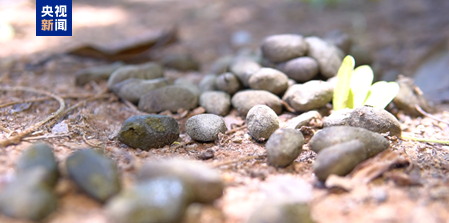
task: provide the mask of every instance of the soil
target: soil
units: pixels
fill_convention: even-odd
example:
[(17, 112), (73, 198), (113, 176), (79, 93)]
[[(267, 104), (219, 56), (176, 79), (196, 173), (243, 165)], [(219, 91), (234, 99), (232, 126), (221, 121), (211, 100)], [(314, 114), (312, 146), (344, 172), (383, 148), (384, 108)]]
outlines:
[[(0, 188), (15, 178), (14, 165), (19, 155), (33, 142), (44, 141), (52, 145), (62, 168), (65, 159), (73, 150), (90, 147), (102, 150), (119, 164), (125, 186), (132, 184), (134, 173), (144, 161), (165, 157), (177, 156), (200, 159), (202, 152), (214, 150), (214, 158), (203, 162), (220, 169), (227, 186), (222, 197), (213, 204), (199, 207), (200, 211), (190, 222), (245, 222), (267, 195), (261, 188), (269, 182), (277, 181), (278, 177), (286, 176), (302, 180), (313, 187), (309, 202), (313, 218), (318, 222), (449, 222), (449, 145), (393, 139), (389, 150), (362, 164), (347, 177), (335, 179), (333, 189), (327, 189), (313, 176), (312, 167), (316, 154), (305, 145), (304, 150), (294, 163), (286, 168), (275, 168), (267, 165), (263, 143), (256, 142), (248, 137), (246, 128), (224, 135), (215, 143), (191, 143), (183, 128), (186, 119), (201, 110), (196, 110), (181, 114), (170, 114), (177, 118), (181, 127), (181, 146), (174, 145), (148, 151), (135, 150), (119, 142), (115, 136), (124, 120), (131, 116), (143, 113), (124, 103), (111, 93), (103, 93), (107, 83), (90, 83), (83, 87), (75, 86), (74, 75), (79, 69), (107, 64), (111, 62), (65, 54), (72, 48), (83, 43), (100, 44), (119, 42), (147, 31), (176, 26), (178, 30), (179, 42), (160, 49), (161, 54), (190, 53), (203, 64), (201, 72), (185, 72), (167, 71), (173, 78), (182, 76), (197, 81), (207, 72), (212, 62), (220, 56), (234, 53), (243, 47), (257, 47), (266, 35), (284, 33), (324, 36), (326, 32), (337, 29), (350, 33), (355, 42), (369, 51), (379, 72), (410, 75), (424, 58), (449, 40), (449, 1), (402, 0), (354, 1), (350, 0), (323, 7), (312, 7), (302, 1), (251, 0), (243, 1), (236, 0), (220, 1), (216, 0), (164, 1), (117, 0), (73, 1), (73, 37), (35, 37), (35, 8), (34, 1), (4, 1), (0, 3), (0, 21), (12, 24), (16, 33), (15, 38), (0, 44), (0, 88), (24, 86), (47, 91), (64, 98), (66, 106), (80, 105), (59, 119), (42, 126), (15, 145), (6, 146), (0, 150)], [(73, 223), (78, 222), (108, 222), (102, 211), (102, 205), (82, 193), (66, 178), (61, 178), (56, 190), (60, 198), (58, 210), (43, 222)], [(60, 108), (57, 101), (48, 99), (33, 103), (25, 110), (12, 106), (0, 107), (0, 141), (13, 136), (43, 120)], [(442, 122), (429, 117), (409, 117), (399, 112), (397, 116), (402, 125), (403, 135), (434, 139), (449, 140), (449, 106), (442, 104), (434, 114)], [(36, 93), (17, 91), (1, 91), (0, 104), (45, 97)], [(251, 32), (251, 41), (242, 47), (232, 43), (231, 38), (234, 32), (241, 30)], [(234, 111), (224, 119), (235, 128), (244, 125), (244, 119)], [(69, 132), (61, 135), (52, 134), (53, 124), (61, 122), (68, 124)], [(297, 114), (285, 112), (281, 117), (281, 126)], [(0, 222), (11, 223), (25, 222), (0, 215)], [(318, 125), (311, 125), (309, 132), (318, 130)], [(88, 98), (99, 94), (103, 96), (94, 99)], [(311, 138), (306, 135), (306, 142)]]

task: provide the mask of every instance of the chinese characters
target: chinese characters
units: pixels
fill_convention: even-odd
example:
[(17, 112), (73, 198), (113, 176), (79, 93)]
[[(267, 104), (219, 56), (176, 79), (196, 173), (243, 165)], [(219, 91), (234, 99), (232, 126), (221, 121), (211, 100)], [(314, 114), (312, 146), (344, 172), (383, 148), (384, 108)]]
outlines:
[[(55, 19), (54, 23), (55, 25), (54, 27), (53, 24), (53, 19), (47, 19), (47, 17), (53, 17), (53, 9), (51, 6), (47, 5), (42, 7), (42, 16), (41, 14), (42, 19), (41, 30), (44, 31), (59, 31), (57, 30), (66, 31), (67, 29), (67, 19)], [(54, 14), (56, 18), (67, 17), (67, 6), (65, 5), (56, 5)]]

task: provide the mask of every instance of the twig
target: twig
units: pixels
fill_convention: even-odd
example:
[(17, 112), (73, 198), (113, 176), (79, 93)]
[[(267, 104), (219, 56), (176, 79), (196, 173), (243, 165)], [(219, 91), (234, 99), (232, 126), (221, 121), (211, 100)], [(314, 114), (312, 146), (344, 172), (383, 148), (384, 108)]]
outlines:
[(227, 130), (225, 134), (228, 135), (233, 133), (244, 129), (247, 128), (247, 125), (243, 125), (243, 126), (232, 129), (228, 131)]
[(182, 147), (183, 147), (189, 144), (195, 143), (197, 141), (191, 140), (190, 141), (179, 143), (174, 142), (176, 143), (172, 143), (176, 145), (172, 148), (170, 148), (174, 151), (179, 148)]
[(293, 112), (296, 112), (294, 108), (292, 108), (289, 104), (282, 100), (281, 101), (282, 105), (283, 104), (287, 111), (295, 113)]
[(442, 122), (448, 124), (449, 124), (449, 122), (441, 119), (433, 115), (426, 112), (418, 105), (416, 105), (415, 108), (423, 115), (433, 119), (437, 121)]
[(35, 89), (33, 88), (17, 86), (18, 87), (4, 87), (0, 88), (0, 91), (23, 91), (46, 95), (46, 96), (51, 97), (58, 101), (60, 106), (59, 107), (57, 111), (46, 118), (42, 121), (35, 124), (14, 136), (8, 138), (1, 141), (0, 142), (0, 147), (5, 147), (12, 144), (16, 144), (20, 142), (20, 140), (40, 127), (51, 120), (60, 117), (65, 108), (65, 104), (63, 99), (60, 97), (49, 92)]
[[(34, 102), (39, 102), (54, 99), (50, 97), (46, 97), (44, 98), (40, 98), (32, 99), (21, 101), (10, 102), (2, 105), (0, 105), (0, 108), (2, 108), (17, 104), (20, 104)], [(93, 96), (91, 95), (62, 95), (64, 96), (59, 96), (64, 99), (73, 98), (87, 98)]]
[(249, 160), (256, 159), (264, 158), (267, 156), (265, 155), (256, 155), (254, 156), (250, 156), (241, 158), (234, 160), (226, 161), (219, 163), (211, 165), (212, 168), (214, 168), (226, 165), (237, 163)]
[(102, 148), (102, 146), (100, 145), (95, 144), (91, 142), (88, 140), (87, 141), (86, 134), (82, 134), (84, 135), (82, 137), (86, 144), (87, 144), (92, 147), (97, 148)]
[(439, 140), (431, 139), (419, 138), (411, 137), (402, 135), (401, 137), (404, 139), (407, 139), (416, 141), (421, 142), (436, 143), (449, 145), (449, 141), (445, 140)]
[(60, 134), (62, 135), (57, 135), (43, 136), (29, 137), (25, 137), (21, 139), (27, 141), (31, 140), (35, 140), (46, 139), (53, 138), (66, 137), (70, 137), (70, 134)]

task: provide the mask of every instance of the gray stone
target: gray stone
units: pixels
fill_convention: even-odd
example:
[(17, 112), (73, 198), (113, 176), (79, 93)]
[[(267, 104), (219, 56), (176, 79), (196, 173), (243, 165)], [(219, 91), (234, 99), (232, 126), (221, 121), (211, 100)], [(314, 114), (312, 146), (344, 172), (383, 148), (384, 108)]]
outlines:
[(290, 34), (281, 34), (277, 35), (267, 36), (263, 41), (261, 46), (263, 57), (268, 58), (272, 62), (277, 63), (282, 62), (298, 57), (304, 56), (307, 52), (309, 47), (307, 43), (304, 38), (300, 35)]
[(167, 55), (162, 58), (161, 63), (162, 63), (164, 67), (175, 69), (181, 71), (199, 70), (200, 69), (200, 65), (198, 61), (194, 59), (191, 55), (185, 54), (179, 54), (177, 55)]
[(246, 91), (241, 91), (237, 93), (232, 97), (231, 102), (233, 107), (236, 108), (240, 115), (245, 116), (252, 107), (256, 105), (267, 105), (277, 113), (275, 114), (281, 114), (282, 110), (282, 102), (279, 97), (267, 91), (261, 90), (244, 90)]
[(189, 89), (192, 93), (198, 97), (200, 96), (201, 92), (200, 88), (195, 84), (188, 80), (184, 78), (179, 78), (175, 80), (173, 84), (176, 86), (184, 87), (185, 88)]
[(310, 57), (308, 57), (304, 56), (306, 57), (301, 57), (290, 60), (285, 62), (278, 65), (278, 68), (282, 71), (290, 78), (298, 82), (302, 83), (308, 81), (312, 79), (317, 75), (319, 71), (319, 67), (317, 61)]
[(314, 110), (311, 111), (307, 112), (306, 112), (298, 116), (291, 119), (287, 122), (287, 127), (285, 128), (295, 129), (299, 129), (303, 126), (307, 126), (314, 120), (320, 120), (322, 119), (321, 115), (318, 111)]
[(413, 79), (406, 77), (401, 76), (397, 81), (399, 85), (400, 89), (393, 101), (396, 107), (400, 109), (406, 114), (414, 116), (419, 116), (423, 115), (416, 109), (416, 106), (420, 106), (424, 111), (429, 112), (433, 112), (433, 108), (428, 104), (422, 93), (418, 87), (413, 84)]
[(274, 203), (270, 202), (265, 202), (261, 207), (257, 208), (249, 218), (248, 223), (313, 223), (314, 221), (312, 220), (310, 207), (306, 203), (298, 202), (278, 202)]
[(307, 111), (320, 108), (324, 106), (332, 100), (333, 94), (332, 86), (328, 83), (323, 81), (313, 80), (307, 82), (303, 84), (297, 84), (289, 87), (283, 97), (283, 100), (289, 104), (293, 108), (297, 111)]
[(194, 94), (192, 91), (185, 87), (179, 86), (167, 86), (148, 92), (141, 96), (138, 104), (138, 108), (143, 111), (150, 113), (155, 113), (167, 110), (174, 112), (176, 112), (180, 109), (189, 110), (197, 107), (198, 103), (198, 95)]
[(358, 140), (364, 144), (364, 147), (367, 152), (367, 158), (372, 157), (385, 150), (389, 147), (389, 141), (379, 134), (362, 128), (347, 126), (334, 126), (332, 127), (325, 128), (315, 134), (310, 141), (309, 144), (310, 149), (318, 153), (323, 150), (327, 147), (349, 141), (354, 140)]
[(110, 76), (108, 80), (108, 89), (112, 90), (112, 87), (116, 84), (130, 78), (147, 79), (152, 79), (159, 78), (163, 77), (163, 69), (159, 64), (152, 62), (151, 62), (139, 65), (129, 65), (123, 66), (114, 71)]
[(108, 202), (106, 206), (106, 214), (111, 222), (120, 223), (174, 223), (181, 222), (187, 207), (190, 203), (190, 192), (179, 179), (172, 177), (160, 177), (134, 184), (131, 188), (123, 191)]
[(327, 33), (326, 34), (324, 38), (326, 41), (335, 45), (341, 49), (345, 55), (352, 55), (350, 52), (350, 51), (352, 47), (352, 40), (349, 34), (343, 32), (339, 30), (334, 30)]
[(75, 184), (90, 196), (103, 203), (113, 196), (120, 192), (121, 187), (118, 169), (113, 161), (102, 154), (92, 149), (82, 149), (71, 154), (66, 161), (66, 168), (70, 177), (75, 183)]
[(143, 150), (148, 150), (152, 148), (159, 148), (171, 144), (179, 138), (179, 134), (180, 130), (177, 121), (173, 117), (161, 115), (143, 115), (141, 116), (133, 116), (127, 119), (123, 124), (118, 135), (118, 139), (122, 142), (129, 146), (133, 148), (139, 148)]
[(345, 126), (349, 125), (348, 122), (353, 109), (352, 109), (347, 108), (336, 111), (333, 111), (331, 115), (327, 117), (324, 118), (323, 125), (324, 127), (337, 126)]
[(266, 144), (267, 156), (269, 164), (274, 166), (283, 167), (290, 165), (299, 155), (301, 153), (304, 142), (304, 138), (302, 134), (299, 130), (293, 129), (277, 129), (269, 138)]
[(251, 76), (248, 81), (249, 85), (252, 89), (259, 90), (265, 90), (277, 95), (284, 93), (285, 91), (288, 87), (288, 76), (283, 73), (275, 69), (269, 68), (261, 68), (253, 74)]
[(338, 70), (341, 65), (344, 55), (342, 51), (337, 47), (333, 44), (329, 43), (318, 37), (313, 36), (305, 38), (309, 46), (308, 56), (314, 58), (318, 63), (320, 69), (320, 73), (325, 77), (329, 78), (334, 76), (337, 74)]
[(229, 55), (227, 56), (223, 56), (214, 61), (214, 63), (212, 64), (210, 69), (211, 73), (216, 74), (221, 74), (227, 72), (230, 65), (234, 58), (233, 56)]
[(205, 108), (206, 112), (222, 116), (226, 116), (229, 112), (231, 104), (231, 98), (229, 94), (225, 92), (219, 91), (206, 91), (201, 94), (199, 101), (200, 106)]
[(186, 129), (186, 133), (194, 140), (202, 142), (207, 142), (214, 141), (217, 139), (220, 132), (224, 134), (227, 129), (224, 121), (222, 117), (214, 114), (200, 114), (191, 117), (187, 120), (185, 125)]
[(242, 85), (241, 83), (237, 76), (232, 73), (226, 73), (219, 75), (216, 79), (215, 86), (216, 84), (217, 89), (228, 93), (232, 95), (244, 87)]
[(356, 166), (367, 159), (367, 152), (365, 148), (365, 144), (358, 140), (352, 140), (345, 142), (341, 143), (327, 147), (321, 151), (318, 155), (313, 167), (314, 172), (317, 177), (320, 181), (325, 181), (329, 175), (333, 174), (343, 176), (351, 172), (354, 168)]
[(16, 170), (18, 174), (22, 174), (30, 170), (37, 168), (42, 168), (45, 172), (45, 177), (44, 181), (49, 187), (53, 187), (56, 185), (59, 175), (58, 165), (57, 163), (51, 147), (44, 143), (35, 143), (26, 149), (21, 156), (17, 162), (16, 166)]
[(238, 57), (234, 59), (229, 68), (230, 72), (231, 72), (236, 75), (244, 87), (249, 87), (249, 85), (248, 81), (252, 74), (254, 73), (262, 67), (256, 62), (253, 59), (244, 57)]
[(81, 86), (82, 86), (92, 81), (98, 82), (99, 81), (105, 80), (106, 82), (113, 72), (119, 68), (125, 65), (121, 62), (116, 62), (114, 63), (102, 66), (86, 68), (78, 71), (75, 76), (75, 81), (76, 85)]
[(57, 209), (57, 198), (55, 194), (49, 186), (48, 183), (43, 183), (46, 181), (47, 171), (45, 167), (39, 166), (32, 169), (30, 169), (25, 172), (19, 174), (16, 179), (3, 188), (0, 194), (0, 209), (3, 214), (11, 217), (35, 221), (40, 221)]
[(215, 84), (217, 76), (216, 74), (208, 74), (203, 77), (198, 86), (201, 91), (203, 92), (208, 91), (212, 91), (217, 90), (216, 84)]
[(257, 140), (262, 141), (267, 140), (271, 136), (273, 132), (279, 128), (279, 119), (276, 113), (269, 107), (265, 105), (256, 105), (250, 109), (246, 117), (246, 121), (250, 135)]
[(146, 79), (130, 78), (116, 84), (112, 87), (112, 91), (120, 98), (124, 99), (133, 103), (137, 104), (141, 96), (146, 93), (153, 90), (169, 85), (169, 81), (165, 78), (159, 78), (147, 80)]
[(210, 168), (209, 166), (203, 163), (179, 158), (170, 159), (155, 161), (149, 161), (145, 163), (137, 174), (136, 180), (139, 182), (143, 182), (149, 180), (160, 177), (173, 177), (180, 180), (190, 192), (190, 197), (192, 202), (211, 203), (222, 196), (224, 188), (224, 184), (221, 177), (220, 173), (215, 169)]
[(381, 133), (389, 133), (389, 135), (394, 136), (401, 137), (402, 132), (399, 121), (390, 113), (383, 109), (376, 108), (368, 106), (361, 106), (363, 107), (356, 108), (352, 111), (348, 120), (348, 125), (351, 126), (364, 128), (371, 131)]

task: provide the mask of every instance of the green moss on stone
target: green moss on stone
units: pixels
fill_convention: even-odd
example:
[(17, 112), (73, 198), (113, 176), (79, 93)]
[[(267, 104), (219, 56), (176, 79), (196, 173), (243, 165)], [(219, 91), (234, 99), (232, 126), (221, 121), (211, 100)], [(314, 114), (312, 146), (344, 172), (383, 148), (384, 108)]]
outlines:
[(156, 131), (161, 132), (165, 132), (166, 130), (164, 125), (159, 118), (157, 118), (149, 117), (145, 119), (145, 121), (150, 127)]

